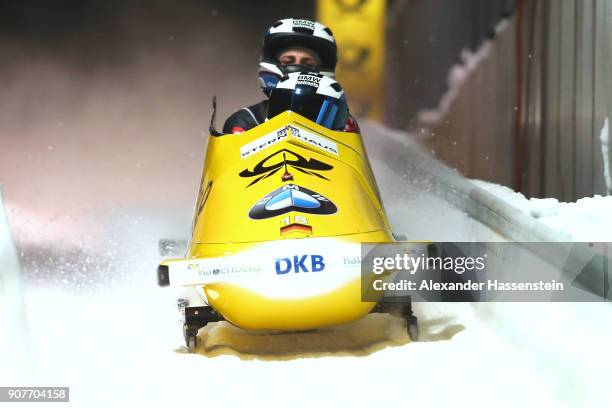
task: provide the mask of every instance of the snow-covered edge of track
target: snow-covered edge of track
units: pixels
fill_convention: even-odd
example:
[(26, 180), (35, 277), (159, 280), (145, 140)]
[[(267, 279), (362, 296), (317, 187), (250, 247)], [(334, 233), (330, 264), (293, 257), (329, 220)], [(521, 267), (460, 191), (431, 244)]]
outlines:
[(403, 163), (404, 167), (397, 172), (417, 171), (440, 187), (433, 190), (435, 194), (476, 220), (513, 242), (556, 242), (560, 243), (555, 249), (555, 253), (535, 253), (541, 258), (557, 267), (562, 268), (567, 265), (578, 268), (587, 268), (586, 273), (582, 273), (579, 278), (580, 283), (587, 289), (595, 294), (607, 295), (608, 300), (612, 295), (610, 290), (606, 293), (601, 292), (608, 273), (608, 282), (612, 281), (612, 263), (605, 243), (601, 254), (601, 248), (571, 243), (571, 236), (561, 231), (552, 228), (509, 204), (502, 199), (472, 182), (457, 171), (450, 168), (425, 151), (419, 143), (404, 132), (390, 129), (376, 122), (367, 122), (365, 128), (385, 137), (391, 144), (385, 144), (381, 157), (388, 157), (394, 164)]
[(10, 368), (6, 373), (12, 381), (21, 381), (31, 379), (33, 374), (31, 358), (28, 352), (29, 348), (29, 340), (21, 279), (20, 265), (12, 238), (4, 205), (2, 190), (0, 185), (0, 312), (0, 353), (4, 366)]

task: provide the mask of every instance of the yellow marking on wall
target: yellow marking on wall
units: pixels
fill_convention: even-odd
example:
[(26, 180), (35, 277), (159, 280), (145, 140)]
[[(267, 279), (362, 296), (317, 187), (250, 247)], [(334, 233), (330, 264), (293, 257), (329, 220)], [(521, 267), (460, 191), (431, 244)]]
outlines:
[(386, 0), (317, 0), (317, 20), (331, 28), (337, 41), (339, 61), (336, 71), (336, 77), (346, 92), (349, 105), (352, 114), (359, 117), (367, 117), (380, 120), (382, 116), (383, 92), (384, 57)]

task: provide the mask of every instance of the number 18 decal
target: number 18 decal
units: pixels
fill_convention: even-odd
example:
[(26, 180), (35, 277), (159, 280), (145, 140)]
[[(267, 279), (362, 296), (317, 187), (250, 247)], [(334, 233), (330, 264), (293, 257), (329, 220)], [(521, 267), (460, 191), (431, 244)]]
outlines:
[(306, 217), (298, 215), (294, 215), (296, 216), (290, 216), (284, 217), (281, 221), (284, 225), (297, 224), (302, 224), (307, 225), (308, 221)]

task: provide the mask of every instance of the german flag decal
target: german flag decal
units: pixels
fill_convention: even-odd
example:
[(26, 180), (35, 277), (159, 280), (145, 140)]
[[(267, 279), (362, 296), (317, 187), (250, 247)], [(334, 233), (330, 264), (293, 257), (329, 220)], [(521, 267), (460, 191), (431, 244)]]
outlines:
[(294, 223), (280, 228), (280, 233), (281, 235), (285, 235), (294, 232), (299, 232), (307, 234), (312, 234), (312, 227), (307, 225)]

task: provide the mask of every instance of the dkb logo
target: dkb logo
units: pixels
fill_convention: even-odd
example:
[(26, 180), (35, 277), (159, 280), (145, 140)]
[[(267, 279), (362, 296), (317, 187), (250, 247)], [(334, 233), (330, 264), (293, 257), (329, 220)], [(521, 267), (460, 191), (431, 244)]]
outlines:
[[(319, 272), (325, 269), (324, 257), (320, 255), (304, 255), (300, 256), (296, 255), (291, 258), (278, 258), (275, 262), (276, 274), (278, 275), (287, 274), (293, 270), (295, 273), (304, 272)], [(310, 262), (306, 261), (310, 258)]]

